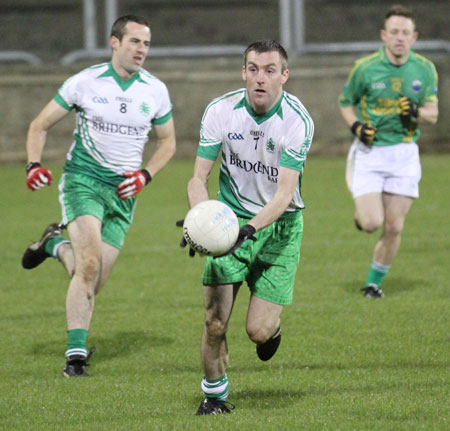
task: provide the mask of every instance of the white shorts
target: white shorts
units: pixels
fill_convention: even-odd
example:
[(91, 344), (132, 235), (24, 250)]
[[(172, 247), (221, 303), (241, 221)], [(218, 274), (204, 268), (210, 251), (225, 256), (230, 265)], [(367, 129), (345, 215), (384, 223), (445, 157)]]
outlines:
[(390, 146), (374, 146), (369, 148), (356, 139), (351, 146), (347, 159), (346, 172), (346, 179), (347, 185), (354, 198), (369, 193), (381, 193), (383, 192), (415, 198), (419, 198), (419, 182), (421, 178), (421, 169), (418, 145), (415, 143), (402, 143)]

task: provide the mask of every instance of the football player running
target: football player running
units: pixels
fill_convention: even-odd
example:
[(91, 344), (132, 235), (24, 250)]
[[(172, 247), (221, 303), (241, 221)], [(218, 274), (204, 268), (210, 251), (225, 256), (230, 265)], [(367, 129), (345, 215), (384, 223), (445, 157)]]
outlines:
[(230, 412), (235, 407), (227, 402), (229, 383), (226, 371), (229, 361), (226, 334), (235, 299), (242, 283), (247, 282), (250, 292), (246, 326), (247, 335), (255, 343), (258, 357), (264, 361), (270, 360), (277, 350), (281, 340), (280, 316), (284, 307), (292, 302), (296, 271), (299, 263), (303, 226), (302, 211), (304, 207), (300, 191), (301, 179), (306, 158), (313, 138), (314, 126), (311, 117), (298, 98), (284, 91), (283, 87), (289, 76), (286, 51), (278, 42), (271, 40), (253, 42), (245, 51), (242, 78), (246, 86), (215, 99), (207, 106), (201, 123), (199, 144), (193, 175), (188, 184), (187, 191), (190, 208), (208, 198), (208, 178), (221, 152), (220, 187), (218, 199), (230, 206), (238, 216), (241, 226), (236, 244), (223, 256), (216, 258), (207, 257), (203, 275), (203, 292), (206, 311), (201, 346), (201, 353), (204, 376), (201, 385), (204, 396), (196, 414), (204, 415)]
[[(128, 15), (117, 19), (112, 27), (110, 42), (112, 49), (111, 62), (92, 66), (71, 77), (62, 85), (57, 94), (30, 124), (26, 146), (28, 157), (27, 184), (33, 192), (52, 182), (52, 173), (40, 164), (48, 130), (72, 111), (76, 111), (75, 139), (69, 151), (59, 186), (62, 211), (62, 223), (49, 225), (40, 240), (30, 245), (23, 256), (22, 264), (25, 269), (35, 268), (50, 256), (61, 261), (71, 278), (66, 299), (67, 334), (66, 365), (63, 372), (66, 377), (85, 376), (89, 356), (86, 343), (96, 296), (105, 283), (118, 256), (131, 222), (136, 203), (136, 196), (168, 162), (174, 154), (176, 145), (171, 103), (165, 84), (142, 68), (149, 49), (151, 34), (149, 24), (144, 18)], [(146, 165), (142, 168), (143, 151), (152, 127), (156, 134), (156, 150)], [(63, 240), (62, 228), (67, 228), (70, 241)]]
[(340, 111), (345, 121), (356, 137), (348, 153), (346, 179), (354, 199), (356, 227), (370, 234), (382, 226), (382, 234), (375, 248), (363, 291), (367, 298), (384, 298), (381, 284), (397, 254), (406, 217), (414, 199), (418, 198), (421, 173), (418, 144), (420, 124), (435, 124), (438, 118), (437, 75), (434, 64), (411, 49), (416, 40), (415, 19), (413, 12), (401, 6), (392, 6), (386, 14), (380, 35), (385, 45), (373, 54), (357, 61), (340, 96)]

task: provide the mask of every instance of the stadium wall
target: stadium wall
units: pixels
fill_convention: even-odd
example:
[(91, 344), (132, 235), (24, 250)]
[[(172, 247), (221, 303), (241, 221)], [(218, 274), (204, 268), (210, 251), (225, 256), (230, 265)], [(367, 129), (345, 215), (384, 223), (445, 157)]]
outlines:
[[(198, 141), (200, 120), (206, 105), (214, 98), (242, 86), (240, 70), (242, 60), (235, 58), (165, 60), (149, 58), (145, 67), (166, 83), (172, 98), (178, 145), (177, 157), (194, 157)], [(338, 95), (355, 60), (363, 54), (341, 56), (301, 56), (290, 61), (290, 77), (285, 89), (298, 96), (310, 112), (315, 122), (316, 131), (311, 153), (320, 154), (344, 154), (349, 146), (351, 135), (340, 116), (337, 104)], [(1, 66), (0, 71), (0, 92), (2, 99), (0, 106), (0, 163), (25, 162), (25, 142), (28, 125), (48, 101), (53, 98), (63, 81), (89, 64), (78, 64), (68, 67), (54, 66), (32, 71), (29, 66)], [(440, 117), (436, 127), (423, 126), (420, 146), (424, 152), (450, 151), (450, 56), (446, 54), (424, 54), (436, 64), (440, 79), (439, 91), (440, 107)], [(74, 115), (70, 115), (55, 126), (49, 134), (43, 160), (62, 161), (72, 141), (72, 134), (75, 123)], [(148, 152), (153, 148), (150, 144)]]

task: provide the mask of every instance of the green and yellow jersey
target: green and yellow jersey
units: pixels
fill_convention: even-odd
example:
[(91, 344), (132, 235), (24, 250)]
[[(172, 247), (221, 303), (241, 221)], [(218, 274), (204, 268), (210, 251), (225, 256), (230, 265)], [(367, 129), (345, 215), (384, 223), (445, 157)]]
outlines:
[(411, 50), (408, 61), (401, 66), (392, 65), (386, 56), (384, 46), (371, 55), (359, 59), (350, 73), (348, 80), (339, 98), (339, 102), (342, 107), (355, 106), (358, 117), (360, 121), (371, 124), (377, 128), (373, 146), (385, 146), (398, 144), (404, 142), (417, 142), (420, 132), (416, 121), (404, 123), (399, 115), (398, 100), (401, 95), (405, 95), (420, 107), (427, 102), (437, 102), (437, 91), (438, 77), (435, 67), (431, 61)]

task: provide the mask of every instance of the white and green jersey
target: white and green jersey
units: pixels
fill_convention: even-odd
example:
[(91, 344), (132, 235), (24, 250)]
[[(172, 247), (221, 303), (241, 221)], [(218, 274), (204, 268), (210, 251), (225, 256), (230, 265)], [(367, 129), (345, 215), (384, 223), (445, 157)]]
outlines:
[(239, 89), (214, 100), (207, 106), (201, 122), (200, 139), (197, 155), (215, 161), (222, 149), (222, 159), (220, 173), (220, 189), (218, 198), (232, 207), (239, 216), (250, 218), (260, 211), (273, 197), (276, 191), (280, 167), (283, 167), (300, 171), (299, 184), (285, 214), (305, 208), (301, 196), (301, 179), (306, 158), (313, 138), (314, 124), (309, 114), (298, 98), (284, 91), (279, 101), (269, 112), (261, 116), (256, 115), (246, 100), (246, 89)]
[(67, 156), (65, 171), (81, 173), (98, 179), (115, 187), (123, 178), (122, 173), (141, 169), (144, 148), (153, 124), (163, 124), (171, 118), (171, 104), (167, 88), (163, 82), (142, 69), (126, 81), (122, 80), (114, 70), (111, 63), (104, 63), (86, 69), (68, 79), (61, 87), (54, 99), (64, 109), (76, 111), (76, 126), (74, 132), (74, 141)]

